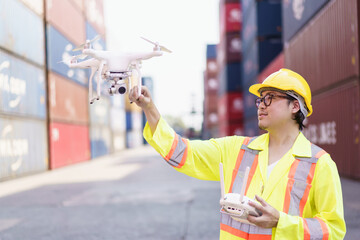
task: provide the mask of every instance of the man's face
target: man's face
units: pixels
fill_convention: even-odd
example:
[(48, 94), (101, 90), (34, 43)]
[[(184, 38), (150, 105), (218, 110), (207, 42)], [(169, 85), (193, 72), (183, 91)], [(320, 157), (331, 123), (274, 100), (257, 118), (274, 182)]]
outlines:
[(289, 104), (288, 97), (286, 94), (275, 91), (263, 91), (260, 97), (264, 100), (259, 104), (258, 109), (258, 123), (260, 129), (267, 130), (277, 129), (280, 128), (286, 124), (290, 121), (292, 121), (292, 103)]

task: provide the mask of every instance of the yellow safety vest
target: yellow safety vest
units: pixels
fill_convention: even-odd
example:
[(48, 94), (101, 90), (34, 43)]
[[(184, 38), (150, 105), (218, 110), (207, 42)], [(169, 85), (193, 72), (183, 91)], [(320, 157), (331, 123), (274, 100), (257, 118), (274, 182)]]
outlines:
[(220, 239), (228, 240), (249, 239), (274, 239), (278, 240), (287, 239), (343, 239), (346, 230), (343, 212), (342, 194), (339, 176), (335, 164), (327, 153), (317, 146), (312, 144), (300, 133), (291, 150), (283, 156), (267, 179), (268, 153), (269, 136), (265, 134), (253, 139), (237, 136), (228, 137), (204, 141), (196, 140), (190, 141), (181, 137), (161, 118), (153, 135), (147, 123), (145, 127), (144, 137), (163, 157), (167, 162), (177, 170), (190, 176), (205, 180), (219, 181), (219, 163), (222, 162), (224, 167), (225, 192), (240, 192), (246, 167), (250, 166), (250, 172), (246, 189), (246, 196), (253, 199), (256, 194), (260, 196), (272, 206), (281, 212), (277, 228), (267, 229), (238, 222), (232, 219), (229, 215), (221, 213), (220, 234)]

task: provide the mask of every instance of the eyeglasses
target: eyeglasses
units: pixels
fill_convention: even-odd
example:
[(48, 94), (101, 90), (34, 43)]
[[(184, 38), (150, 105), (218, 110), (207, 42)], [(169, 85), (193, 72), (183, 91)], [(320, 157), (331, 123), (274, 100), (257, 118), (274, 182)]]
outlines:
[(280, 98), (291, 99), (290, 96), (284, 95), (278, 95), (270, 94), (266, 94), (264, 97), (260, 98), (256, 98), (255, 100), (255, 104), (258, 109), (260, 107), (258, 106), (262, 103), (260, 102), (264, 102), (264, 104), (266, 107), (270, 106), (273, 98)]

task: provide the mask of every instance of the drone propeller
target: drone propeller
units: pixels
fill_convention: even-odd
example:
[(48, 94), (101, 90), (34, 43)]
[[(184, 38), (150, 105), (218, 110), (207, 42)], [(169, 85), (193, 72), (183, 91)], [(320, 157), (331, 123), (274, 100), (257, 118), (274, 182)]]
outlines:
[(164, 52), (172, 53), (172, 51), (163, 46), (159, 45), (159, 44), (157, 41), (156, 43), (149, 40), (143, 37), (141, 37), (142, 39), (154, 45), (156, 46), (154, 47), (159, 47), (161, 51), (166, 51)]
[(96, 36), (92, 39), (90, 40), (86, 40), (86, 42), (73, 49), (72, 51), (76, 51), (83, 50), (86, 44), (91, 44), (91, 43), (96, 41), (100, 39), (102, 35), (98, 35)]
[(84, 54), (82, 54), (78, 55), (72, 56), (65, 60), (60, 61), (57, 63), (65, 63), (69, 62), (74, 59), (76, 60), (79, 59), (83, 60), (84, 59), (88, 56)]

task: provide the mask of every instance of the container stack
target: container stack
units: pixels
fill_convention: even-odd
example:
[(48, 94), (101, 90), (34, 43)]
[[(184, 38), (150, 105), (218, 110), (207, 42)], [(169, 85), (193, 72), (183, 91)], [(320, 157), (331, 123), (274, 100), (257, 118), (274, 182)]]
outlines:
[(217, 45), (207, 45), (206, 56), (206, 69), (204, 72), (204, 102), (203, 104), (204, 108), (203, 115), (204, 113), (203, 130), (202, 135), (203, 139), (208, 139), (217, 136), (218, 132), (218, 123), (219, 125), (218, 116), (218, 90), (219, 86), (218, 75), (219, 68), (218, 68), (216, 51)]
[[(275, 70), (274, 67), (278, 67), (279, 63), (283, 57), (280, 54), (283, 48), (282, 39), (282, 25), (281, 4), (281, 0), (266, 0), (262, 1), (250, 0), (243, 0), (241, 1), (243, 8), (243, 24), (242, 39), (243, 47), (242, 72), (244, 95), (244, 119), (245, 135), (250, 136), (259, 135), (259, 129), (257, 123), (257, 110), (255, 106), (255, 96), (248, 91), (249, 87), (253, 84), (260, 82), (259, 75), (264, 76), (269, 72)], [(274, 61), (277, 61), (270, 66), (266, 71), (266, 67)]]
[(243, 135), (243, 104), (242, 87), (241, 64), (242, 43), (240, 33), (242, 29), (242, 11), (240, 2), (237, 0), (220, 0), (220, 43), (217, 50), (217, 60), (219, 69), (218, 108), (219, 136), (238, 135)]
[(300, 10), (292, 8), (293, 1), (289, 1), (283, 6), (285, 50), (285, 66), (301, 74), (308, 82), (313, 94), (312, 104), (314, 111), (308, 120), (307, 127), (304, 131), (309, 140), (323, 148), (331, 155), (342, 175), (360, 179), (360, 164), (358, 160), (360, 156), (360, 123), (359, 52), (359, 0), (339, 0), (329, 1), (323, 0), (321, 1), (306, 1)]
[(47, 117), (46, 97), (45, 64), (44, 30), (43, 23), (43, 4), (41, 1), (24, 3), (18, 0), (11, 1), (0, 1), (0, 14), (1, 18), (0, 27), (0, 127), (0, 157), (1, 161), (0, 176), (0, 181), (5, 179), (24, 175), (36, 172), (44, 171), (48, 169), (48, 146), (46, 117)]

